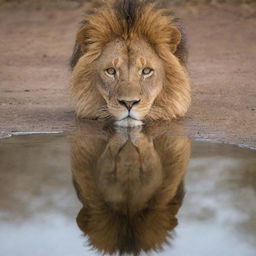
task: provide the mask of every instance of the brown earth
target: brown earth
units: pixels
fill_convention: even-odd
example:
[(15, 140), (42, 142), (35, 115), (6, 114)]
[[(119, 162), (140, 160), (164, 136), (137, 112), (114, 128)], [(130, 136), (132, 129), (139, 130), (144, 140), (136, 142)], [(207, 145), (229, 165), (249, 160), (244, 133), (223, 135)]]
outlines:
[[(256, 9), (255, 5), (222, 5), (220, 6), (175, 6), (174, 10), (183, 20), (187, 33), (190, 53), (189, 68), (191, 74), (193, 103), (190, 110), (185, 119), (177, 122), (185, 126), (187, 134), (194, 138), (211, 139), (223, 142), (238, 144), (256, 148)], [(61, 9), (51, 8), (40, 10), (21, 8), (17, 5), (0, 7), (0, 136), (2, 137), (14, 131), (68, 131), (74, 127), (74, 114), (70, 105), (68, 93), (68, 84), (70, 77), (68, 63), (74, 41), (75, 34), (84, 9), (89, 8), (89, 3), (80, 8), (67, 8)]]

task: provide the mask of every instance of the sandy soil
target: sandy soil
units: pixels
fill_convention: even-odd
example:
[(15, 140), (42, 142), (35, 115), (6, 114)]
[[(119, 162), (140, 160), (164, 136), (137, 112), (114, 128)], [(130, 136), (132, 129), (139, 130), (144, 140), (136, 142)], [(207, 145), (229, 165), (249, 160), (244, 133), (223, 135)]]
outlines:
[[(186, 127), (186, 133), (195, 138), (210, 139), (252, 147), (256, 147), (256, 37), (256, 6), (235, 6), (227, 5), (225, 6), (188, 6), (174, 7), (175, 11), (183, 20), (188, 35), (190, 55), (189, 68), (191, 74), (193, 101), (191, 108), (185, 119), (178, 122)], [(5, 136), (13, 131), (64, 131), (72, 129), (75, 123), (74, 114), (70, 105), (67, 86), (70, 76), (68, 62), (72, 49), (76, 30), (83, 13), (82, 9), (89, 8), (89, 3), (82, 8), (70, 9), (26, 10), (21, 8), (0, 7), (0, 136)]]

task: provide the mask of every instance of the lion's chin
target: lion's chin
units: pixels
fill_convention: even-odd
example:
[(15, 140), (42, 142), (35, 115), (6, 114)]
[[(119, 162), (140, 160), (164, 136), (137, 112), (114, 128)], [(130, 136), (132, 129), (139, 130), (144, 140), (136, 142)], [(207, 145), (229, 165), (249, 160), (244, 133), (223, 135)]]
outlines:
[(115, 125), (123, 127), (131, 127), (142, 126), (143, 124), (143, 122), (139, 120), (134, 119), (129, 117), (126, 118), (121, 120), (115, 121)]

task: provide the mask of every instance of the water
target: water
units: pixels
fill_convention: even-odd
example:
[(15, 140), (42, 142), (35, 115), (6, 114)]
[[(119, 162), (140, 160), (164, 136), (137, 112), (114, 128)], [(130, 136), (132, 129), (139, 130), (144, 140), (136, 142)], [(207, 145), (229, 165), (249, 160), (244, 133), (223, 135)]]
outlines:
[(81, 255), (99, 255), (103, 252), (129, 252), (133, 255), (141, 250), (141, 255), (206, 256), (224, 255), (229, 256), (256, 256), (256, 151), (223, 144), (193, 141), (168, 128), (148, 128), (141, 130), (137, 128), (132, 130), (107, 128), (93, 122), (83, 124), (71, 135), (54, 134), (14, 136), (0, 141), (0, 255), (10, 256)]

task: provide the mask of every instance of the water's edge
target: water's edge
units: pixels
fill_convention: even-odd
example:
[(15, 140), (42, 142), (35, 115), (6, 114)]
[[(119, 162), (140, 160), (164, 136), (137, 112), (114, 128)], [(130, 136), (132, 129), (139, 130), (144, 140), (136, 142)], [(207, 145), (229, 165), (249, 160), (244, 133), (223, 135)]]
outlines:
[[(219, 139), (204, 138), (191, 135), (182, 135), (194, 140), (194, 141), (205, 142), (209, 142), (213, 143), (229, 145), (233, 145), (237, 146), (241, 148), (244, 148), (252, 150), (256, 150), (256, 146), (251, 146), (246, 144), (240, 143), (227, 142), (219, 141)], [(60, 134), (65, 135), (63, 134), (68, 134), (71, 132), (66, 132), (61, 130), (55, 131), (39, 131), (33, 132), (35, 131), (19, 132), (12, 132), (6, 135), (0, 136), (0, 140), (3, 139), (9, 138), (13, 136), (33, 135), (49, 135)]]

